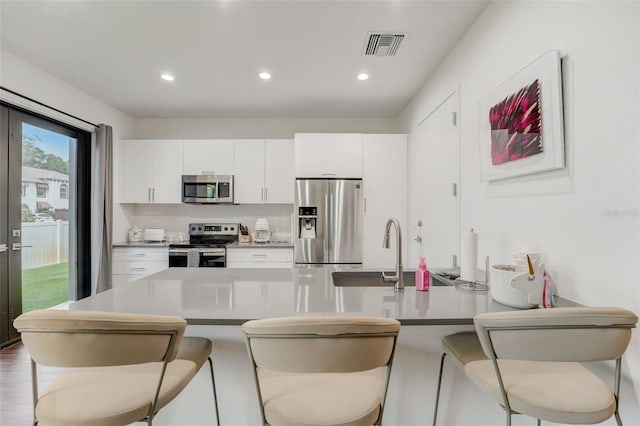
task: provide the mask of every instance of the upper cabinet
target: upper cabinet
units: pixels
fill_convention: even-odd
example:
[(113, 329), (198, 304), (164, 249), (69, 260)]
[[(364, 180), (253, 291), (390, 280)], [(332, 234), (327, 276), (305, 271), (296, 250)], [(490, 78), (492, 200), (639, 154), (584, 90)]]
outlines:
[(282, 140), (265, 140), (265, 202), (273, 204), (293, 204), (294, 200), (294, 141), (290, 139)]
[(229, 175), (234, 174), (234, 153), (235, 145), (234, 140), (184, 140), (184, 161), (183, 174), (188, 175), (208, 174)]
[[(391, 249), (383, 249), (381, 242), (388, 218), (398, 218), (404, 235), (408, 235), (407, 220), (407, 136), (403, 134), (364, 134), (363, 139), (363, 190), (364, 212), (363, 267), (386, 268), (394, 268), (396, 252), (394, 235), (392, 235)], [(402, 249), (406, 256), (407, 241), (405, 237)], [(404, 264), (407, 265), (405, 256)]]
[(248, 203), (255, 204), (264, 202), (264, 161), (265, 157), (264, 152), (264, 140), (235, 140), (235, 161), (234, 184), (234, 202), (240, 204)]
[(235, 175), (234, 179), (236, 203), (271, 204), (293, 204), (293, 184), (294, 180), (293, 167), (293, 140), (235, 140)]
[(120, 193), (119, 202), (124, 203), (181, 203), (181, 179), (183, 163), (183, 146), (181, 141), (171, 140), (122, 140), (122, 158), (120, 170)]
[(362, 165), (363, 143), (363, 134), (351, 134), (329, 133), (321, 134), (295, 133), (295, 177), (306, 178), (320, 177), (331, 178), (362, 178), (363, 169)]

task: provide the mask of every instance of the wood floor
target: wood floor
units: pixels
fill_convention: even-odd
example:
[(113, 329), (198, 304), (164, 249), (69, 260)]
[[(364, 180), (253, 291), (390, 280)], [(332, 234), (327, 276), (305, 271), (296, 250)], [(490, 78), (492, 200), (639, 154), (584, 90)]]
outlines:
[[(0, 350), (0, 425), (15, 426), (31, 425), (33, 417), (31, 381), (31, 371), (30, 358), (22, 343), (18, 343)], [(43, 389), (64, 371), (63, 369), (46, 367), (38, 367), (38, 374), (39, 389)]]

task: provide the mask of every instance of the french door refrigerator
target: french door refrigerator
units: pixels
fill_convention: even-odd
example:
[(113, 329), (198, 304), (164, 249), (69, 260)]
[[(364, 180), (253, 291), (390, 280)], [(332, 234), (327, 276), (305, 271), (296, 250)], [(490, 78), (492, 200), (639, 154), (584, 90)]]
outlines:
[(317, 179), (296, 179), (295, 190), (295, 219), (294, 251), (296, 264), (362, 264), (363, 210), (362, 179)]

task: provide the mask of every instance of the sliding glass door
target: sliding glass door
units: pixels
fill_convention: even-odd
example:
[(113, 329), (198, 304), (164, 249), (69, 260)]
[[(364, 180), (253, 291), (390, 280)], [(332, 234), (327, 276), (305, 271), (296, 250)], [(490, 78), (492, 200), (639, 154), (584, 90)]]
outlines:
[(88, 294), (89, 282), (89, 217), (90, 177), (89, 173), (90, 143), (86, 133), (13, 108), (2, 106), (3, 122), (1, 133), (0, 161), (6, 158), (6, 167), (0, 167), (0, 196), (6, 202), (0, 211), (0, 244), (6, 244), (6, 251), (0, 254), (0, 279), (2, 311), (0, 345), (18, 337), (11, 323), (21, 312), (54, 307), (63, 307), (71, 301)]

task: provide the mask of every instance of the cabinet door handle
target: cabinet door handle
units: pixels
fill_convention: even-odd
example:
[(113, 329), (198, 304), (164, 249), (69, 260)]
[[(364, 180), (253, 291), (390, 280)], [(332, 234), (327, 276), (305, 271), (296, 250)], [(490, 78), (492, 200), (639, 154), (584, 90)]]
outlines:
[(264, 188), (264, 201), (268, 201), (268, 188)]
[(155, 188), (152, 188), (152, 201), (155, 202)]
[(322, 173), (322, 176), (336, 176), (336, 174), (334, 173)]
[(130, 268), (130, 271), (144, 271), (147, 269), (143, 267), (137, 267), (135, 268)]
[(258, 257), (263, 258), (267, 257), (267, 254), (259, 254), (256, 253), (252, 254), (252, 257)]
[(130, 254), (129, 258), (130, 257), (143, 257), (147, 255), (143, 253), (137, 253), (135, 254)]
[(151, 199), (151, 188), (148, 188), (148, 200), (149, 202), (153, 201)]
[(261, 188), (261, 201), (264, 201), (264, 188)]

